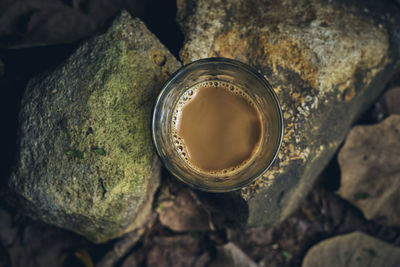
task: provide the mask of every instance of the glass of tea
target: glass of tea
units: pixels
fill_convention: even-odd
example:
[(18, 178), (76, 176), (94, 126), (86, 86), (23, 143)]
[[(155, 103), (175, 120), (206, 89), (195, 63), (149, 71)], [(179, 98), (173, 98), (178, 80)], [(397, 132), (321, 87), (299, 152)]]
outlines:
[(157, 99), (154, 109), (152, 123), (152, 130), (153, 140), (157, 151), (166, 168), (181, 181), (200, 190), (215, 192), (224, 192), (238, 189), (254, 181), (263, 175), (272, 164), (278, 153), (283, 138), (283, 117), (279, 101), (273, 89), (264, 77), (251, 67), (238, 61), (224, 58), (210, 58), (199, 60), (186, 65), (173, 74), (163, 87)]

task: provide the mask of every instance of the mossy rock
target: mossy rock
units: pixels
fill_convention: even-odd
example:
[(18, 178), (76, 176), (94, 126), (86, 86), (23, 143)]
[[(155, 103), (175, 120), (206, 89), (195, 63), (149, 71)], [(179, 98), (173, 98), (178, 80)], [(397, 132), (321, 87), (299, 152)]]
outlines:
[(160, 88), (170, 74), (179, 68), (180, 64), (139, 19), (132, 19), (127, 12), (122, 12), (106, 32), (84, 43), (62, 64), (53, 71), (36, 78), (29, 83), (21, 105), (17, 164), (9, 182), (11, 188), (15, 192), (27, 213), (34, 218), (81, 234), (94, 242), (104, 242), (143, 225), (152, 210), (153, 196), (160, 182), (160, 164), (152, 144), (150, 123), (153, 104)]

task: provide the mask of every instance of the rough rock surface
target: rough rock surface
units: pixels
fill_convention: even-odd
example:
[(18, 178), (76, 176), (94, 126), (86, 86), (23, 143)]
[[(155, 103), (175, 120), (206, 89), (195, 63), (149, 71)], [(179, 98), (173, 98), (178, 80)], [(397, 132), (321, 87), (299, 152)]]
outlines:
[(238, 247), (237, 247), (234, 243), (230, 242), (226, 244), (217, 248), (217, 250), (218, 250), (216, 259), (210, 263), (209, 267), (229, 267), (227, 266), (236, 267), (257, 267), (257, 264), (250, 258)]
[(159, 215), (160, 223), (165, 226), (175, 231), (199, 231), (210, 230), (210, 216), (206, 209), (199, 202), (195, 197), (194, 193), (188, 189), (180, 191), (173, 201), (165, 201), (160, 203), (158, 211)]
[(74, 231), (95, 242), (103, 242), (141, 226), (151, 212), (153, 196), (159, 184), (160, 174), (160, 165), (152, 145), (150, 124), (152, 107), (159, 89), (168, 76), (179, 67), (179, 63), (147, 28), (139, 19), (132, 19), (127, 12), (122, 12), (107, 32), (86, 42), (69, 58), (52, 72), (36, 78), (30, 82), (21, 103), (19, 138), (19, 152), (15, 170), (9, 181), (10, 186), (17, 194), (28, 214), (33, 217), (54, 225)]
[[(207, 266), (207, 262), (209, 261), (209, 256), (205, 255), (205, 260), (201, 254), (201, 247), (198, 239), (190, 234), (176, 236), (166, 237), (159, 236), (154, 238), (154, 246), (150, 247), (148, 251), (146, 251), (146, 259), (145, 263), (139, 266), (159, 267), (182, 266), (198, 266), (200, 267)], [(142, 253), (134, 255), (138, 258), (141, 257)]]
[(323, 241), (313, 247), (307, 252), (302, 265), (304, 267), (324, 266), (341, 267), (355, 267), (360, 266), (365, 267), (372, 266), (377, 267), (381, 266), (390, 267), (400, 266), (400, 248), (395, 247), (368, 235), (360, 232), (354, 232), (349, 234), (334, 237)]
[(248, 225), (266, 225), (280, 222), (296, 209), (301, 201), (312, 188), (317, 177), (345, 137), (353, 121), (378, 96), (398, 64), (398, 28), (392, 29), (398, 22), (398, 10), (383, 11), (381, 7), (373, 2), (308, 0), (268, 1), (255, 0), (247, 1), (227, 0), (194, 0), (190, 1), (178, 1), (178, 19), (186, 39), (180, 54), (184, 64), (202, 58), (219, 56), (237, 59), (251, 65), (267, 78), (275, 90), (281, 102), (285, 121), (285, 134), (280, 154), (269, 172), (262, 178), (242, 190), (242, 196), (248, 202), (249, 212)]
[(373, 219), (380, 223), (390, 226), (400, 226), (400, 132), (400, 115), (392, 115), (379, 124), (368, 126), (357, 126), (351, 129), (344, 145), (338, 154), (338, 159), (341, 171), (341, 186), (338, 193), (354, 205), (361, 209), (367, 219)]
[(5, 48), (15, 48), (73, 42), (85, 37), (91, 36), (97, 31), (103, 28), (107, 22), (118, 13), (120, 9), (125, 8), (129, 10), (132, 14), (139, 15), (143, 13), (146, 4), (139, 0), (119, 0), (115, 1), (103, 0), (73, 0), (69, 1), (59, 0), (35, 0), (13, 1), (5, 0), (0, 2), (0, 47)]
[(400, 114), (400, 87), (394, 87), (396, 88), (392, 88), (386, 92), (385, 93), (383, 97), (383, 103), (385, 107), (387, 114)]
[(380, 99), (375, 105), (375, 111), (377, 114), (377, 119), (380, 120), (392, 114), (400, 114), (400, 87), (394, 87), (386, 91)]

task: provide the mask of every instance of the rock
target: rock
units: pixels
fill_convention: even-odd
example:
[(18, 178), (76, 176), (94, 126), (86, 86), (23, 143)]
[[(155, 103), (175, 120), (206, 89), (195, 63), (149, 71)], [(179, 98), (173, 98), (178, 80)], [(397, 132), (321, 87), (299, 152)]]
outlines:
[(209, 264), (210, 267), (224, 266), (237, 267), (257, 267), (257, 264), (251, 259), (239, 248), (233, 243), (230, 242), (226, 244), (217, 248), (217, 254), (218, 252), (216, 259)]
[[(343, 228), (347, 233), (359, 228), (372, 233), (377, 233), (378, 228), (374, 228), (373, 225), (365, 224), (365, 220), (357, 209), (341, 198), (332, 192), (326, 191), (322, 186), (316, 186), (306, 199), (302, 201), (300, 208), (277, 227), (237, 228), (228, 228), (226, 232), (226, 239), (240, 247), (248, 256), (254, 260), (261, 266), (301, 266), (304, 257), (305, 249), (310, 247), (323, 238), (330, 237), (343, 229), (342, 225), (348, 225), (347, 229)], [(357, 211), (361, 218), (356, 217), (351, 211)], [(383, 233), (378, 236), (388, 235), (388, 233)], [(352, 206), (347, 209), (341, 206)], [(341, 218), (335, 222), (336, 216)]]
[(380, 121), (388, 116), (392, 114), (400, 114), (400, 87), (393, 87), (395, 88), (391, 88), (385, 92), (378, 102), (375, 104), (374, 108), (375, 116), (377, 121)]
[(0, 206), (0, 244), (1, 244), (6, 247), (11, 246), (14, 241), (16, 238), (18, 229), (13, 224), (13, 220), (12, 216), (7, 210)]
[(165, 201), (159, 205), (159, 216), (161, 224), (169, 228), (174, 231), (195, 231), (210, 230), (210, 223), (211, 225), (210, 217), (207, 211), (195, 197), (193, 192), (188, 189), (184, 189), (178, 193), (173, 202), (169, 202)]
[(275, 238), (274, 239), (275, 229), (271, 228), (266, 229), (261, 227), (259, 228), (252, 228), (246, 229), (246, 233), (248, 240), (248, 242), (254, 246), (264, 246), (272, 244)]
[(381, 123), (368, 126), (357, 126), (351, 129), (344, 145), (337, 156), (341, 171), (341, 184), (338, 194), (362, 210), (366, 218), (390, 226), (400, 226), (400, 209), (399, 205), (400, 199), (400, 115), (391, 115)]
[(73, 250), (82, 247), (86, 247), (90, 244), (86, 239), (81, 236), (41, 222), (35, 222), (12, 210), (0, 203), (0, 267), (31, 267), (50, 266), (54, 267), (71, 266), (67, 264), (62, 264), (68, 255), (73, 254)]
[(385, 226), (381, 228), (377, 234), (377, 238), (392, 243), (398, 238), (396, 237), (400, 237), (400, 233), (398, 232), (396, 228), (386, 227)]
[(322, 266), (343, 267), (347, 266), (355, 267), (359, 266), (366, 267), (370, 266), (379, 267), (400, 266), (400, 249), (361, 232), (356, 231), (349, 234), (337, 236), (323, 241), (314, 246), (307, 252), (302, 265), (304, 267)]
[(139, 261), (138, 258), (139, 255), (134, 254), (130, 254), (123, 262), (122, 267), (137, 267), (141, 266)]
[(249, 1), (227, 0), (229, 1), (194, 0), (190, 1), (178, 1), (178, 20), (185, 35), (185, 42), (180, 54), (184, 64), (202, 58), (219, 56), (237, 59), (251, 65), (269, 80), (281, 102), (285, 121), (285, 131), (283, 143), (277, 159), (266, 175), (241, 191), (243, 197), (247, 202), (249, 210), (248, 225), (254, 226), (275, 224), (283, 220), (298, 207), (299, 203), (313, 187), (315, 180), (334, 154), (357, 116), (367, 108), (379, 94), (394, 72), (399, 60), (397, 31), (395, 26), (400, 17), (398, 8), (390, 6), (386, 9), (373, 1), (361, 2), (354, 0), (349, 2), (313, 0), (265, 1), (255, 0)]
[(120, 9), (127, 8), (136, 15), (143, 14), (144, 4), (142, 0), (133, 0), (129, 1), (123, 0), (118, 1), (100, 0), (71, 0), (67, 1), (59, 0), (27, 0), (23, 2), (6, 0), (0, 3), (0, 47), (5, 48), (17, 48), (44, 45), (73, 42), (85, 37), (87, 37), (104, 28), (104, 24), (117, 14)]
[(131, 231), (131, 232), (118, 239), (117, 241), (113, 243), (113, 247), (103, 254), (101, 260), (96, 262), (96, 267), (110, 267), (115, 266), (117, 262), (118, 262), (127, 255), (137, 243), (140, 239), (142, 235), (145, 230), (151, 228), (156, 218), (155, 214), (151, 216), (151, 217), (145, 226), (135, 231)]
[(61, 266), (71, 266), (69, 265), (63, 265), (63, 259), (69, 255), (73, 256), (73, 251), (78, 248), (88, 246), (89, 242), (82, 237), (56, 227), (39, 222), (33, 222), (30, 220), (25, 219), (23, 223), (19, 223), (17, 227), (16, 227), (18, 231), (14, 243), (4, 246), (7, 251), (10, 263), (5, 266), (26, 267), (52, 266), (56, 267)]
[(221, 193), (218, 194), (206, 192), (201, 192), (197, 191), (196, 194), (204, 205), (206, 209), (209, 213), (214, 226), (218, 229), (221, 228), (225, 228), (227, 224), (233, 224), (231, 223), (242, 225), (246, 220), (248, 216), (248, 211), (246, 202), (244, 201), (239, 192), (235, 192)]
[[(267, 255), (269, 256), (263, 259), (259, 262), (259, 267), (277, 267), (286, 266), (280, 263), (275, 260), (275, 255), (271, 256), (272, 255)], [(276, 254), (279, 252), (272, 252)]]
[(370, 221), (367, 221), (361, 212), (356, 208), (352, 206), (348, 208), (343, 216), (343, 220), (335, 232), (337, 234), (341, 234), (348, 233), (354, 231), (360, 231), (372, 233), (376, 233), (379, 226)]
[(338, 227), (343, 221), (345, 212), (346, 212), (347, 203), (340, 198), (333, 194), (328, 194), (327, 197), (328, 210), (327, 213), (330, 214), (332, 223), (334, 227)]
[[(74, 231), (97, 243), (109, 240), (141, 226), (146, 220), (152, 209), (153, 195), (159, 184), (160, 174), (160, 164), (152, 144), (150, 125), (152, 107), (159, 89), (168, 76), (180, 66), (178, 62), (146, 27), (139, 19), (132, 19), (127, 12), (122, 12), (105, 34), (96, 37), (82, 44), (74, 54), (52, 72), (36, 78), (29, 83), (21, 105), (17, 164), (9, 182), (10, 188), (14, 190), (26, 212), (32, 217), (54, 225)], [(162, 54), (166, 57), (163, 65), (155, 64), (152, 60), (154, 54)]]
[[(145, 266), (168, 267), (193, 266), (197, 266), (201, 267), (206, 266), (207, 262), (199, 258), (204, 256), (199, 254), (202, 251), (198, 240), (190, 235), (179, 235), (181, 236), (165, 237), (156, 237), (154, 241), (155, 245), (150, 248), (147, 254)], [(201, 260), (204, 264), (203, 266), (197, 263)]]
[(393, 114), (400, 114), (400, 87), (394, 87), (396, 88), (392, 88), (385, 92), (385, 93), (383, 96), (383, 104), (386, 111), (388, 115)]

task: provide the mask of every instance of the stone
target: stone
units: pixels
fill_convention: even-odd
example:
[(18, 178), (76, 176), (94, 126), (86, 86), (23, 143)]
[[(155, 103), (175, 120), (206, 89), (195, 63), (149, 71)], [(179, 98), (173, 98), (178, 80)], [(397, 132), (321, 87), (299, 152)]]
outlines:
[(188, 189), (184, 189), (177, 194), (175, 198), (171, 203), (170, 201), (160, 202), (158, 211), (160, 222), (162, 225), (167, 227), (174, 231), (201, 231), (210, 230), (211, 220), (210, 216), (205, 207), (201, 205), (192, 191)]
[[(153, 196), (160, 182), (160, 164), (152, 143), (150, 124), (153, 104), (162, 85), (170, 74), (179, 68), (180, 64), (138, 18), (133, 20), (127, 12), (122, 12), (106, 33), (93, 38), (82, 44), (66, 61), (49, 73), (43, 74), (29, 82), (21, 104), (17, 162), (14, 171), (9, 180), (9, 186), (14, 192), (26, 213), (34, 218), (78, 233), (97, 243), (118, 237), (143, 225), (152, 211)], [(154, 54), (165, 56), (164, 64), (155, 64), (152, 60)]]
[(246, 229), (247, 241), (253, 246), (264, 246), (272, 244), (275, 238), (274, 236), (275, 234), (275, 230), (274, 228), (270, 228), (266, 229), (262, 227), (257, 227), (259, 228), (252, 228)]
[(400, 233), (398, 232), (396, 228), (388, 227), (383, 226), (377, 233), (376, 237), (380, 239), (384, 240), (393, 244), (393, 242), (398, 238), (396, 237), (400, 237)]
[(202, 260), (203, 265), (199, 264), (200, 259), (202, 250), (199, 240), (191, 235), (188, 234), (184, 235), (175, 236), (167, 237), (155, 237), (153, 241), (155, 244), (148, 249), (144, 266), (155, 267), (166, 267), (173, 266), (171, 267), (190, 266), (200, 266), (198, 267), (208, 266), (207, 263)]
[(338, 155), (338, 160), (341, 171), (341, 185), (338, 191), (338, 194), (360, 209), (366, 218), (388, 226), (400, 226), (400, 206), (399, 208), (400, 197), (400, 115), (395, 114), (390, 116), (380, 123), (373, 125), (356, 126), (352, 128), (345, 142)]
[(234, 243), (230, 242), (222, 246), (217, 247), (217, 257), (208, 265), (211, 267), (224, 266), (229, 267), (227, 266), (236, 267), (257, 267), (258, 265), (249, 257), (238, 247), (237, 247)]
[(377, 121), (380, 121), (388, 116), (392, 114), (400, 114), (400, 87), (393, 87), (386, 91), (380, 99), (375, 105), (374, 107), (375, 117), (376, 117)]
[(123, 262), (122, 267), (137, 267), (141, 266), (139, 261), (138, 260), (138, 255), (132, 253), (132, 254), (129, 255)]
[(285, 1), (271, 0), (267, 1), (255, 0), (248, 1), (228, 0), (193, 0), (177, 2), (178, 10), (177, 19), (185, 36), (184, 46), (180, 53), (181, 59), (185, 64), (198, 59), (218, 56), (236, 59), (249, 64), (261, 73), (270, 83), (276, 92), (281, 103), (285, 122), (285, 131), (282, 147), (274, 164), (264, 176), (242, 190), (241, 195), (247, 202), (249, 213), (247, 225), (256, 226), (277, 224), (298, 208), (299, 204), (312, 189), (319, 174), (327, 164), (345, 137), (353, 122), (375, 100), (395, 71), (399, 63), (399, 39), (392, 27), (399, 23), (399, 8), (389, 6), (385, 7), (374, 1), (354, 1), (291, 0)]
[(59, 0), (27, 0), (23, 2), (6, 0), (0, 2), (0, 48), (16, 48), (37, 46), (64, 43), (70, 43), (92, 35), (101, 30), (104, 30), (104, 26), (123, 8), (128, 8), (131, 13), (137, 16), (143, 15), (146, 4), (142, 0), (119, 1), (97, 0), (71, 0), (67, 1)]
[(62, 259), (78, 247), (83, 246), (89, 243), (81, 237), (73, 234), (70, 232), (38, 222), (29, 222), (29, 220), (24, 220), (29, 224), (21, 225), (20, 224), (18, 237), (12, 245), (6, 248), (10, 259), (11, 264), (7, 266), (24, 266), (28, 267), (49, 266), (57, 267), (62, 266)]
[(384, 107), (388, 115), (389, 114), (400, 114), (400, 87), (393, 87), (395, 88), (391, 88), (387, 91), (385, 93), (383, 96), (383, 101)]
[(376, 267), (381, 266), (400, 266), (400, 248), (393, 246), (366, 234), (357, 231), (344, 235), (336, 236), (322, 241), (311, 248), (305, 256), (302, 266), (305, 267), (324, 266), (341, 267), (356, 267), (360, 266), (365, 267), (372, 266)]
[(350, 205), (348, 206), (350, 206), (343, 215), (343, 220), (335, 232), (337, 234), (342, 234), (347, 233), (358, 230), (359, 231), (367, 232), (372, 233), (376, 233), (379, 226), (370, 221), (367, 221), (361, 212), (356, 208)]
[(1, 217), (0, 224), (0, 244), (6, 247), (11, 246), (12, 244), (15, 240), (17, 235), (18, 229), (13, 224), (13, 219), (11, 214), (7, 210), (0, 206), (0, 219)]

